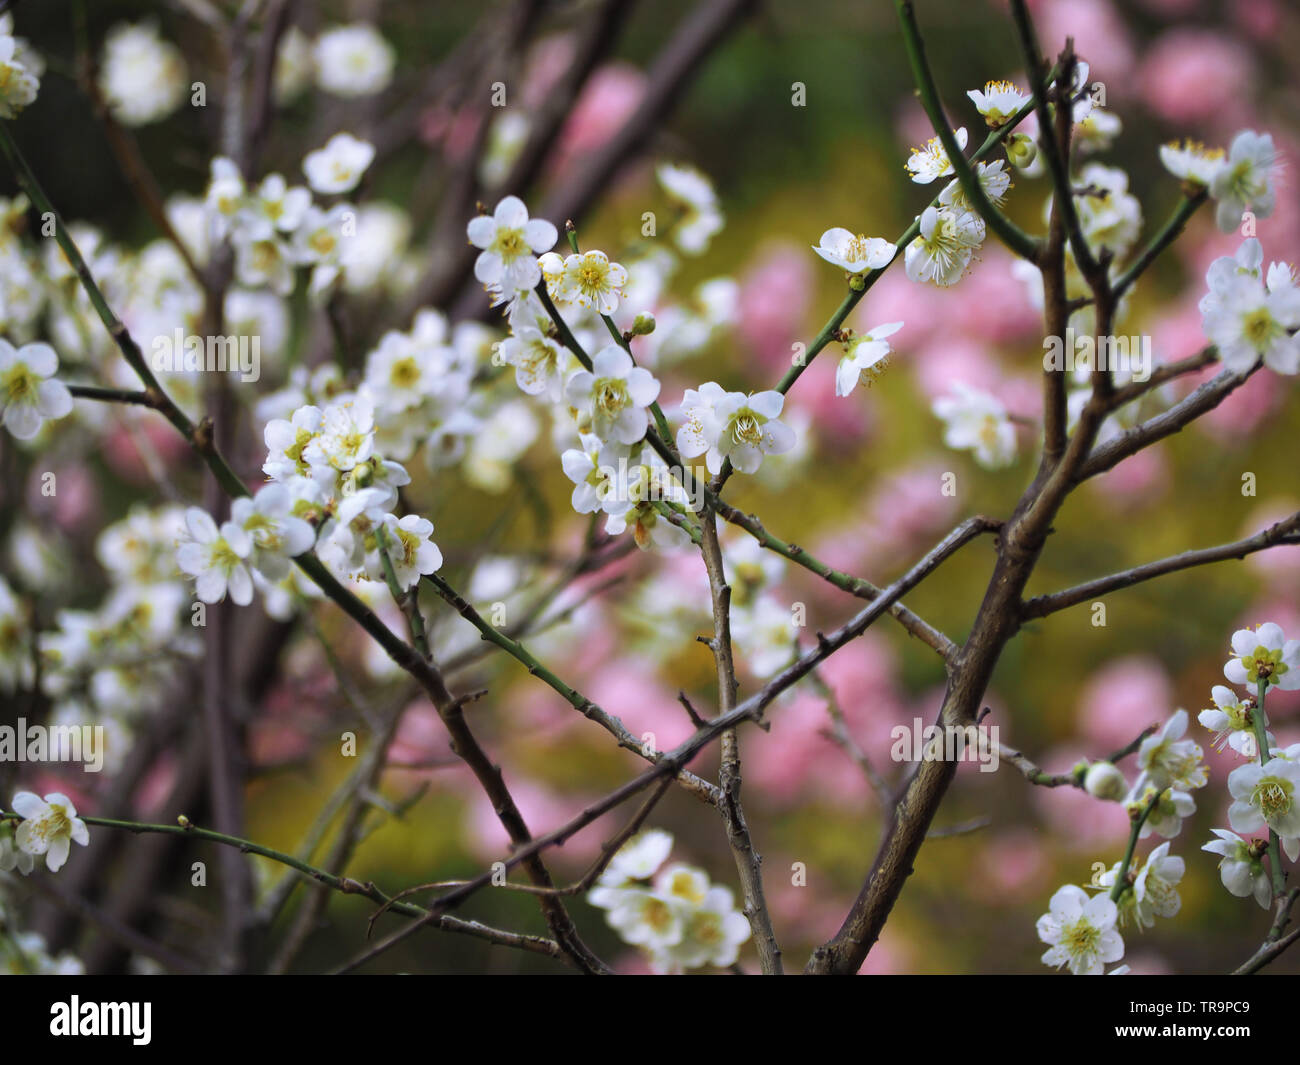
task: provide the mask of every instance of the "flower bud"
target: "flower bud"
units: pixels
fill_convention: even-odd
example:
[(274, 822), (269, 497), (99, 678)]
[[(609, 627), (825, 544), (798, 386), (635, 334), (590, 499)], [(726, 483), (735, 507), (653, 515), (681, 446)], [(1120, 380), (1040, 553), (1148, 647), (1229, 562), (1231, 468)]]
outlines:
[(1008, 158), (1013, 165), (1022, 169), (1031, 165), (1036, 157), (1037, 149), (1031, 136), (1024, 133), (1014, 133), (1005, 142), (1006, 151)]
[(632, 324), (630, 332), (632, 336), (642, 336), (651, 334), (656, 329), (656, 322), (654, 316), (647, 312), (642, 312), (637, 314)]
[(1121, 771), (1111, 763), (1106, 761), (1099, 761), (1090, 766), (1085, 776), (1084, 786), (1088, 793), (1099, 799), (1118, 801), (1122, 799), (1128, 790), (1128, 785)]

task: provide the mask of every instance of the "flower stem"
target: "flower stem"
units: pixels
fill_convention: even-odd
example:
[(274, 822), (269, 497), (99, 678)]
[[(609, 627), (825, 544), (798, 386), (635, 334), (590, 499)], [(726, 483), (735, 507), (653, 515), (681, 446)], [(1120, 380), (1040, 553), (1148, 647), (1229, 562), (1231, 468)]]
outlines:
[[(1256, 682), (1257, 706), (1251, 715), (1261, 766), (1267, 765), (1271, 757), (1267, 736), (1267, 719), (1265, 711), (1265, 696), (1269, 682), (1267, 677), (1260, 676)], [(1281, 860), (1280, 840), (1278, 835), (1270, 826), (1268, 850), (1274, 898), (1278, 900), (1285, 892), (1285, 875)]]

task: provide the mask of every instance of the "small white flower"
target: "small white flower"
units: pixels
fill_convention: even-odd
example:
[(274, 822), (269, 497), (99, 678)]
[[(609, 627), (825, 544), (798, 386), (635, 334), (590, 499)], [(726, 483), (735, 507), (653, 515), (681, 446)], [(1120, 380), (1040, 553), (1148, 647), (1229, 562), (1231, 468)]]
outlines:
[(241, 606), (248, 605), (252, 601), (253, 586), (247, 563), (253, 549), (252, 539), (244, 529), (230, 521), (224, 522), (219, 530), (211, 516), (199, 508), (190, 506), (184, 514), (188, 538), (180, 543), (177, 552), (177, 564), (180, 570), (196, 579), (196, 595), (205, 603), (221, 602), (229, 591), (232, 601)]
[(734, 642), (747, 668), (755, 677), (764, 678), (771, 676), (791, 662), (800, 628), (795, 625), (790, 608), (772, 595), (761, 595), (750, 604), (733, 606), (731, 616), (731, 630)]
[(579, 514), (594, 513), (602, 509), (603, 503), (613, 487), (612, 471), (601, 462), (603, 444), (599, 437), (584, 433), (581, 437), (581, 447), (565, 450), (560, 457), (564, 474), (575, 484), (570, 501), (574, 509)]
[(1188, 727), (1188, 713), (1180, 708), (1168, 720), (1159, 732), (1144, 739), (1138, 750), (1137, 766), (1148, 775), (1155, 786), (1161, 788), (1171, 787), (1182, 792), (1202, 787), (1208, 782), (1208, 768), (1202, 763), (1203, 751), (1192, 739), (1182, 739)]
[(516, 382), (522, 391), (531, 395), (546, 394), (552, 402), (558, 402), (562, 396), (566, 373), (572, 361), (570, 353), (556, 341), (535, 327), (522, 325), (514, 330), (514, 335), (501, 343), (501, 356), (507, 364), (515, 367)]
[(375, 157), (375, 148), (369, 143), (354, 137), (349, 132), (335, 133), (323, 147), (307, 154), (303, 161), (303, 171), (312, 189), (321, 194), (344, 193), (354, 189)]
[(958, 381), (953, 384), (953, 395), (941, 397), (932, 403), (933, 413), (946, 423), (944, 441), (947, 446), (959, 450), (972, 450), (978, 464), (993, 469), (1007, 466), (1014, 462), (1016, 454), (1015, 430), (1002, 403), (992, 396)]
[(1118, 116), (1098, 106), (1092, 106), (1086, 116), (1078, 120), (1074, 128), (1073, 138), (1080, 152), (1094, 152), (1108, 149), (1122, 130), (1122, 123)]
[(324, 91), (343, 97), (356, 97), (377, 94), (390, 84), (395, 63), (395, 50), (373, 25), (362, 21), (346, 25), (333, 26), (321, 34), (316, 42), (314, 52), (317, 83)]
[(1300, 640), (1286, 640), (1282, 629), (1275, 623), (1269, 622), (1259, 626), (1257, 630), (1245, 629), (1234, 632), (1231, 643), (1234, 656), (1224, 667), (1225, 676), (1230, 682), (1253, 689), (1261, 678), (1266, 678), (1268, 686), (1276, 686), (1283, 690), (1300, 690)]
[(1300, 288), (1285, 283), (1271, 292), (1262, 278), (1239, 274), (1220, 281), (1203, 319), (1203, 327), (1207, 338), (1215, 344), (1225, 368), (1238, 373), (1248, 370), (1260, 360), (1275, 372), (1292, 376), (1300, 370), (1300, 340), (1292, 333), (1300, 324)]
[(652, 952), (651, 964), (659, 972), (673, 972), (706, 966), (725, 967), (733, 965), (739, 956), (739, 949), (751, 936), (749, 921), (735, 908), (733, 892), (724, 886), (711, 886), (701, 901), (691, 909), (686, 921), (682, 939), (678, 944)]
[[(1168, 840), (1177, 837), (1181, 832), (1183, 821), (1196, 811), (1195, 802), (1190, 793), (1174, 788), (1159, 789), (1159, 796), (1140, 829), (1139, 838), (1144, 840), (1154, 833)], [(1145, 806), (1158, 791), (1147, 772), (1143, 772), (1139, 776), (1126, 800), (1126, 805), (1132, 807), (1136, 802)]]
[(837, 366), (835, 392), (837, 396), (848, 396), (859, 383), (868, 388), (888, 365), (891, 345), (884, 339), (898, 331), (905, 324), (900, 321), (877, 326), (868, 332), (856, 335), (844, 344), (844, 353)]
[(314, 471), (324, 471), (320, 478), (323, 487), (332, 486), (334, 472), (347, 472), (369, 459), (373, 453), (374, 429), (373, 404), (367, 396), (359, 395), (348, 401), (329, 405), (323, 410), (320, 430), (303, 448), (302, 457)]
[(77, 815), (76, 808), (68, 797), (60, 793), (47, 794), (43, 800), (34, 793), (24, 791), (14, 795), (11, 809), (25, 819), (17, 827), (14, 840), (20, 850), (35, 857), (44, 856), (49, 872), (56, 872), (66, 863), (72, 841), (84, 846), (89, 844), (89, 833), (86, 825)]
[(986, 83), (983, 90), (970, 90), (967, 94), (989, 127), (995, 129), (999, 128), (1017, 113), (1032, 98), (1029, 93), (1021, 91), (1011, 82), (1004, 80), (994, 80)]
[[(404, 516), (400, 520), (391, 514), (384, 514), (383, 521), (387, 542), (387, 551), (399, 587), (405, 590), (419, 583), (420, 577), (437, 571), (442, 565), (443, 559), (440, 549), (430, 539), (434, 528), (431, 521), (414, 514)], [(377, 580), (385, 580), (385, 570), (377, 546), (373, 555), (367, 557), (367, 571), (371, 578)]]
[(627, 943), (654, 951), (666, 949), (680, 943), (684, 935), (690, 908), (682, 902), (666, 898), (658, 891), (637, 887), (613, 889), (616, 894), (611, 898), (607, 897), (607, 921)]
[(871, 270), (881, 269), (890, 263), (897, 250), (895, 245), (882, 238), (856, 235), (840, 226), (826, 230), (813, 250), (824, 260), (840, 267), (851, 275), (858, 275)]
[(31, 343), (16, 349), (6, 340), (0, 338), (0, 421), (15, 438), (24, 440), (34, 438), (45, 420), (62, 418), (71, 412), (73, 405), (72, 397), (65, 384), (53, 378), (58, 368), (58, 358), (52, 347), (44, 343)]
[(1238, 767), (1229, 774), (1228, 787), (1234, 801), (1228, 811), (1229, 823), (1235, 832), (1251, 833), (1263, 830), (1266, 826), (1279, 836), (1289, 858), (1294, 862), (1300, 854), (1300, 795), (1296, 792), (1300, 784), (1300, 764), (1284, 758), (1273, 757), (1262, 765), (1252, 762)]
[(592, 307), (601, 315), (612, 315), (618, 308), (623, 288), (628, 282), (628, 272), (620, 263), (612, 262), (603, 251), (592, 250), (581, 254), (572, 254), (566, 257), (559, 283), (560, 290), (566, 300), (582, 308)]
[(311, 194), (301, 186), (289, 187), (283, 175), (273, 173), (265, 177), (255, 192), (247, 200), (238, 217), (240, 225), (248, 230), (250, 236), (257, 238), (269, 237), (274, 232), (291, 233), (298, 228), (311, 204)]
[(151, 22), (136, 24), (122, 24), (112, 27), (107, 36), (99, 72), (100, 88), (115, 118), (128, 126), (142, 126), (165, 118), (179, 107), (188, 89), (184, 59), (176, 47), (159, 37), (158, 27)]
[(542, 219), (530, 219), (525, 205), (517, 196), (507, 196), (499, 202), (492, 216), (480, 215), (468, 222), (467, 233), (470, 243), (482, 250), (475, 263), (475, 277), (490, 289), (497, 289), (507, 298), (512, 298), (516, 291), (532, 289), (541, 281), (542, 273), (535, 255), (548, 251), (556, 243), (557, 233), (554, 225)]
[(1188, 139), (1176, 140), (1160, 146), (1159, 155), (1162, 163), (1171, 174), (1183, 181), (1208, 188), (1225, 161), (1226, 154), (1222, 148), (1208, 148), (1202, 143)]
[(254, 497), (236, 499), (231, 506), (231, 522), (239, 526), (250, 536), (253, 545), (252, 564), (270, 581), (282, 580), (289, 573), (289, 560), (311, 550), (315, 539), (314, 529), (305, 521), (292, 515), (293, 500), (288, 489), (282, 484), (273, 483), (261, 487)]
[(321, 410), (314, 406), (305, 406), (293, 411), (292, 420), (274, 419), (267, 423), (264, 432), (264, 440), (268, 448), (268, 456), (262, 467), (264, 473), (274, 481), (286, 481), (295, 476), (306, 477), (310, 471), (310, 465), (303, 453), (307, 446), (320, 433), (323, 421)]
[(985, 226), (977, 215), (966, 211), (928, 206), (920, 217), (920, 232), (905, 250), (905, 274), (911, 281), (930, 282), (941, 287), (951, 286), (961, 279), (985, 236)]
[[(939, 137), (935, 136), (918, 148), (913, 148), (905, 168), (910, 172), (912, 180), (917, 183), (929, 183), (940, 177), (947, 176), (953, 172), (951, 163)], [(957, 146), (964, 150), (966, 146), (968, 137), (966, 129), (962, 127), (953, 131)]]
[[(35, 862), (34, 856), (17, 848), (16, 844), (8, 834), (0, 834), (0, 872), (17, 872), (24, 876), (28, 875), (32, 872)], [(4, 914), (0, 910), (0, 918)]]
[(1272, 889), (1269, 875), (1261, 859), (1263, 848), (1260, 841), (1248, 842), (1233, 832), (1217, 828), (1212, 830), (1219, 838), (1202, 846), (1201, 850), (1222, 855), (1219, 867), (1222, 882), (1232, 895), (1239, 897), (1253, 896), (1262, 908), (1267, 909), (1272, 899)]
[(1250, 209), (1257, 217), (1267, 217), (1272, 213), (1275, 203), (1275, 181), (1277, 156), (1271, 136), (1244, 129), (1235, 136), (1230, 146), (1227, 158), (1216, 171), (1210, 185), (1210, 193), (1218, 202), (1216, 221), (1222, 232), (1230, 232), (1238, 226), (1245, 210)]
[(782, 454), (792, 449), (796, 442), (793, 430), (778, 420), (783, 408), (784, 396), (775, 390), (756, 393), (726, 392), (714, 382), (707, 382), (698, 390), (687, 390), (682, 405), (682, 414), (686, 421), (677, 434), (678, 447), (684, 457), (693, 458), (705, 453), (708, 470), (716, 475), (727, 458), (739, 472), (756, 473), (766, 454)]
[(1234, 751), (1247, 757), (1256, 757), (1258, 744), (1250, 714), (1253, 703), (1243, 703), (1234, 691), (1224, 685), (1215, 685), (1212, 689), (1212, 698), (1215, 706), (1201, 711), (1198, 716), (1199, 723), (1216, 734), (1211, 746), (1220, 751), (1225, 745), (1230, 746)]
[(1074, 975), (1102, 975), (1105, 963), (1120, 961), (1124, 953), (1124, 943), (1116, 928), (1118, 913), (1115, 904), (1104, 894), (1089, 898), (1082, 889), (1074, 885), (1065, 885), (1054, 894), (1049, 904), (1049, 912), (1038, 919), (1036, 926), (1039, 938), (1051, 948), (1042, 955), (1043, 964), (1059, 968), (1067, 964)]
[(651, 879), (667, 859), (673, 844), (673, 836), (664, 830), (652, 829), (643, 831), (625, 843), (614, 856), (599, 877), (598, 883), (607, 886), (617, 886), (630, 881), (647, 881)]
[(276, 236), (269, 236), (264, 239), (252, 239), (237, 241), (235, 245), (235, 277), (240, 284), (250, 288), (267, 287), (279, 295), (286, 296), (292, 292), (294, 285), (294, 261), (287, 244)]
[(656, 177), (669, 196), (685, 210), (683, 216), (672, 232), (673, 240), (682, 251), (689, 255), (700, 255), (706, 250), (713, 236), (723, 228), (724, 220), (713, 188), (707, 177), (693, 167), (663, 163), (656, 168)]
[(565, 401), (579, 411), (580, 426), (603, 440), (632, 444), (644, 438), (649, 422), (647, 408), (659, 396), (660, 384), (647, 369), (634, 366), (631, 356), (619, 346), (611, 344), (602, 349), (593, 357), (593, 371), (579, 370), (570, 377), (564, 388)]
[[(979, 162), (975, 167), (976, 176), (987, 198), (995, 205), (1002, 205), (1012, 184), (1010, 174), (1005, 168), (1005, 162), (1000, 159), (990, 163)], [(975, 215), (974, 205), (970, 202), (959, 180), (953, 179), (944, 189), (938, 198), (939, 207), (951, 207), (959, 213), (967, 213)]]
[(10, 34), (2, 34), (0, 38), (0, 119), (13, 119), (35, 100), (39, 90), (39, 72), (23, 61), (27, 58), (20, 52), (18, 43)]

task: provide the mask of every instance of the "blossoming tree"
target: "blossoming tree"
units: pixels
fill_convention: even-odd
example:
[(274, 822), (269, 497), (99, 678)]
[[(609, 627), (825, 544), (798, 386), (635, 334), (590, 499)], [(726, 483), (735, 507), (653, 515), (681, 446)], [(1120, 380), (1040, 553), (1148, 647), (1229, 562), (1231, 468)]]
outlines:
[[(1268, 721), (1277, 693), (1300, 689), (1300, 640), (1272, 620), (1231, 633), (1229, 659), (1197, 722), (1238, 763), (1222, 778), (1210, 772), (1184, 709), (1053, 774), (985, 727), (993, 672), (1026, 624), (1169, 574), (1300, 544), (1300, 512), (1242, 540), (1178, 552), (1039, 596), (1026, 591), (1076, 490), (1209, 414), (1254, 378), (1300, 372), (1300, 282), (1287, 262), (1268, 262), (1254, 225), (1274, 210), (1279, 156), (1270, 135), (1245, 128), (1221, 149), (1183, 140), (1160, 148), (1171, 214), (1148, 238), (1125, 172), (1092, 159), (1120, 133), (1073, 45), (1045, 58), (1025, 0), (1012, 0), (1007, 27), (1023, 52), (1020, 76), (965, 92), (936, 82), (912, 2), (895, 3), (900, 36), (933, 135), (898, 167), (917, 186), (914, 220), (897, 237), (868, 236), (870, 207), (807, 243), (842, 288), (842, 303), (778, 378), (671, 383), (666, 373), (704, 352), (738, 319), (735, 281), (707, 280), (683, 300), (668, 294), (678, 255), (700, 256), (724, 226), (723, 198), (695, 167), (663, 160), (654, 171), (673, 221), (661, 239), (653, 221), (627, 247), (591, 248), (575, 224), (748, 3), (713, 0), (676, 29), (627, 124), (565, 176), (543, 206), (524, 199), (629, 7), (611, 0), (584, 14), (566, 71), (553, 73), (539, 107), (493, 112), (513, 86), (481, 77), (485, 48), (519, 52), (532, 18), (525, 3), (506, 40), (472, 38), (432, 74), (434, 103), (327, 127), (297, 163), (306, 182), (262, 166), (277, 113), (314, 86), (348, 117), (357, 101), (391, 100), (396, 50), (371, 24), (333, 26), (309, 37), (274, 0), (206, 24), (228, 57), (218, 134), (201, 197), (161, 194), (134, 134), (207, 93), (156, 24), (119, 25), (83, 57), (85, 90), (159, 235), (134, 251), (59, 213), (10, 129), (52, 75), (7, 14), (0, 26), (0, 148), (20, 192), (0, 205), (0, 393), (8, 466), (38, 480), (55, 457), (114, 438), (132, 442), (146, 494), (94, 538), (107, 590), (94, 605), (40, 573), (58, 567), (37, 537), (15, 554), (26, 570), (0, 585), (0, 724), (102, 728), (107, 734), (108, 782), (71, 796), (0, 760), (0, 782), (12, 788), (0, 818), (0, 956), (10, 971), (77, 970), (71, 917), (48, 911), (27, 931), (26, 878), (58, 873), (60, 896), (101, 895), (101, 927), (162, 968), (288, 969), (320, 922), (331, 893), (363, 897), (382, 926), (341, 968), (363, 966), (418, 934), (471, 937), (590, 973), (608, 972), (577, 899), (658, 971), (789, 966), (742, 786), (742, 753), (782, 741), (764, 732), (811, 689), (828, 736), (880, 798), (884, 835), (835, 931), (797, 963), (810, 973), (857, 973), (879, 939), (957, 776), (959, 757), (914, 752), (893, 782), (862, 751), (843, 703), (870, 692), (831, 693), (822, 669), (863, 652), (866, 632), (893, 623), (920, 643), (943, 690), (932, 724), (1023, 775), (1023, 788), (1064, 788), (1126, 812), (1128, 846), (1047, 897), (1036, 928), (1045, 965), (1096, 974), (1124, 961), (1127, 936), (1178, 915), (1183, 878), (1215, 876), (1181, 830), (1207, 788), (1232, 800), (1208, 851), (1227, 891), (1270, 912), (1240, 971), (1260, 970), (1296, 942), (1288, 875), (1300, 852), (1300, 744), (1282, 745)], [(1036, 420), (964, 379), (934, 399), (929, 433), (990, 471), (1015, 465), (1031, 436), (1032, 472), (1005, 514), (966, 516), (886, 585), (798, 545), (799, 513), (749, 514), (728, 497), (808, 448), (809, 422), (786, 402), (829, 361), (834, 403), (856, 403), (896, 360), (910, 323), (879, 305), (868, 330), (848, 327), (849, 316), (886, 275), (935, 291), (959, 286), (991, 245), (1004, 245), (1070, 365), (1044, 358)], [(665, 662), (706, 643), (715, 675), (707, 698), (631, 685), (617, 694), (630, 702), (660, 700), (688, 732), (671, 745), (626, 724), (635, 708), (579, 691), (561, 665), (574, 614), (612, 598), (632, 565), (659, 579), (688, 563), (696, 576), (675, 587), (712, 619), (707, 635), (682, 631), (661, 599), (653, 610)], [(596, 797), (541, 826), (513, 771), (501, 769), (481, 710), (498, 692), (470, 686), (488, 654), (513, 659), (581, 725), (637, 762), (584, 782)], [(345, 712), (313, 737), (348, 768), (295, 848), (257, 840), (258, 793), (248, 771), (249, 729), (277, 682), (303, 692), (322, 669)], [(423, 883), (381, 885), (349, 874), (356, 850), (378, 822), (399, 833), (422, 790), (394, 803), (379, 791), (395, 772), (457, 768), (498, 824), (494, 856), (460, 878), (434, 860)], [(1240, 244), (1205, 273), (1200, 351), (1156, 366), (1105, 361), (1131, 293), (1202, 208)], [(511, 517), (503, 506), (481, 552), (437, 541), (451, 478), (526, 500), (538, 493), (520, 462), (527, 451), (567, 478), (571, 511), (541, 552), (494, 545)], [(151, 934), (145, 905), (170, 847), (215, 845), (220, 918), (198, 958)], [(409, 215), (365, 195), (394, 150), (423, 121), (460, 148), (427, 246), (413, 247)], [(993, 546), (978, 605), (954, 637), (902, 601), (974, 540)], [(789, 570), (861, 601), (838, 625), (807, 634), (803, 608), (774, 594)], [(445, 759), (411, 767), (395, 755), (419, 709), (433, 709)], [(545, 928), (495, 926), (467, 915), (492, 892), (530, 900)], [(558, 847), (597, 834), (586, 868), (568, 884), (552, 872)], [(1042, 225), (1025, 228), (1011, 217), (1013, 181), (1046, 193)], [(655, 820), (676, 793), (691, 802), (690, 839), (677, 840)], [(139, 819), (139, 788), (167, 781), (162, 822)], [(112, 892), (99, 885), (125, 838), (154, 844), (131, 853)], [(636, 652), (588, 631), (589, 653), (626, 663)], [(725, 878), (690, 862), (710, 847), (730, 855)], [(262, 356), (286, 369), (276, 388), (257, 388)], [(496, 707), (507, 728), (526, 729), (527, 708)], [(1210, 368), (1214, 375), (1181, 396), (1175, 386)], [(316, 727), (280, 707), (289, 731)], [(257, 337), (252, 360), (231, 339)]]

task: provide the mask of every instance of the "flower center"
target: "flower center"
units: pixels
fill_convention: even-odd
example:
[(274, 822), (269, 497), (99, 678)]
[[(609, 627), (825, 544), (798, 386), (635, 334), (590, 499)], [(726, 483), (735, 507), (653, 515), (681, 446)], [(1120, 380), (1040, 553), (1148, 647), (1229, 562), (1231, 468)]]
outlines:
[(595, 381), (593, 388), (593, 400), (596, 411), (608, 417), (614, 417), (631, 402), (626, 383), (621, 378), (600, 378)]
[(1242, 322), (1242, 329), (1245, 336), (1256, 349), (1267, 347), (1282, 330), (1267, 308), (1258, 308), (1245, 315)]
[(491, 249), (506, 263), (510, 263), (529, 250), (524, 238), (522, 229), (511, 229), (499, 228), (494, 239)]
[(390, 375), (391, 382), (397, 387), (412, 387), (419, 381), (420, 373), (414, 357), (408, 357), (398, 361), (393, 365)]
[(733, 417), (731, 424), (731, 434), (734, 443), (738, 445), (757, 445), (761, 442), (762, 436), (761, 424), (757, 416), (746, 408)]
[(17, 363), (5, 376), (3, 380), (3, 388), (8, 397), (8, 402), (23, 405), (29, 405), (34, 403), (38, 394), (38, 387), (41, 379), (34, 375), (24, 363)]
[(1081, 957), (1095, 954), (1100, 944), (1101, 931), (1082, 916), (1072, 924), (1065, 927), (1062, 932), (1061, 943), (1072, 957)]
[(1272, 777), (1264, 777), (1259, 781), (1252, 795), (1252, 803), (1258, 806), (1266, 821), (1271, 821), (1286, 814), (1291, 809), (1290, 783), (1280, 778)]

